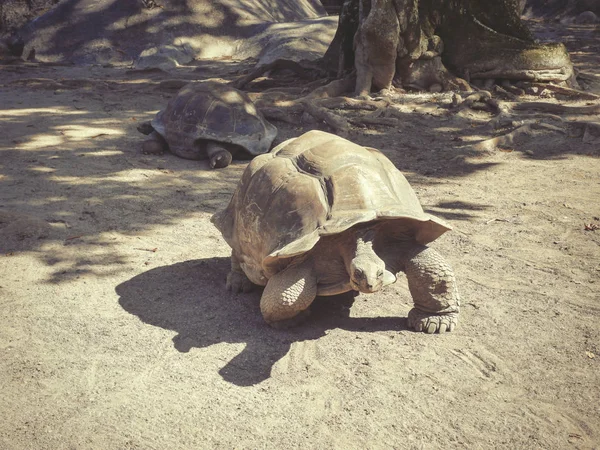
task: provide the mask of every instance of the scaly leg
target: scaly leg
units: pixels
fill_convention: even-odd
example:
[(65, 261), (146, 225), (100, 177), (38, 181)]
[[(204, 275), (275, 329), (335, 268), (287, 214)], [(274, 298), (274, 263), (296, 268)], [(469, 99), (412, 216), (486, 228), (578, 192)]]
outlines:
[(209, 141), (206, 145), (206, 150), (211, 168), (222, 168), (227, 167), (231, 163), (232, 159), (232, 155), (223, 145), (216, 142)]
[(410, 290), (415, 306), (409, 313), (408, 318), (409, 327), (428, 333), (451, 331), (457, 326), (460, 303), (460, 299), (453, 271), (440, 254), (432, 248), (410, 241), (406, 241), (387, 246), (388, 250), (381, 255), (389, 269), (395, 272), (402, 271), (406, 273)]
[(309, 314), (308, 308), (317, 295), (317, 280), (312, 262), (308, 260), (296, 265), (290, 266), (269, 279), (262, 295), (260, 305), (263, 316), (266, 322), (275, 327), (286, 327), (295, 325)]

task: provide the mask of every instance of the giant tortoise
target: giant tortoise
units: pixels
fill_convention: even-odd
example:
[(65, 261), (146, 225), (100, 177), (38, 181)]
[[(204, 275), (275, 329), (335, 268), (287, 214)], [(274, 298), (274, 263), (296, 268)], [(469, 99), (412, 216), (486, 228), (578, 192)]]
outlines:
[(173, 153), (183, 158), (195, 160), (208, 159), (212, 168), (221, 168), (229, 165), (233, 157), (247, 159), (262, 153), (268, 152), (277, 133), (277, 128), (267, 121), (245, 93), (225, 84), (214, 82), (196, 82), (185, 85), (173, 99), (169, 101), (165, 109), (161, 110), (151, 122), (144, 122), (137, 128), (141, 132), (151, 136), (143, 145), (143, 150), (147, 153), (157, 153), (168, 149)]
[(397, 273), (405, 271), (414, 305), (407, 318), (412, 328), (429, 333), (451, 331), (456, 326), (459, 312), (459, 296), (453, 271), (438, 252), (426, 245), (451, 228), (443, 221), (424, 212), (413, 190), (401, 172), (378, 150), (360, 146), (340, 137), (322, 131), (311, 131), (299, 137), (285, 141), (268, 154), (258, 156), (246, 168), (229, 204), (224, 210), (213, 215), (212, 220), (232, 249), (231, 270), (227, 279), (227, 288), (235, 292), (250, 290), (254, 284), (265, 286), (260, 303), (261, 311), (267, 323), (277, 326), (291, 326), (308, 313), (308, 308), (317, 295), (330, 296), (353, 290), (365, 293), (377, 292), (385, 285), (395, 282)]

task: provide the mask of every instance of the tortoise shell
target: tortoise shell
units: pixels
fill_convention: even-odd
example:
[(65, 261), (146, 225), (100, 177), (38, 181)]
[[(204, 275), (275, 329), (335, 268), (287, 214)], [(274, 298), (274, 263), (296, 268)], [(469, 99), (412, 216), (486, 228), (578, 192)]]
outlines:
[(322, 237), (341, 233), (358, 224), (377, 221), (390, 221), (382, 230), (409, 236), (421, 244), (429, 243), (451, 228), (443, 221), (424, 212), (415, 193), (404, 176), (387, 157), (377, 150), (360, 146), (340, 137), (321, 131), (310, 131), (299, 137), (283, 142), (269, 153), (255, 158), (245, 170), (228, 206), (213, 216), (212, 220), (239, 258), (243, 270), (252, 281), (258, 284), (284, 268), (290, 260), (311, 250)]
[(183, 87), (174, 98), (169, 101), (165, 109), (161, 110), (151, 122), (153, 128), (167, 141), (170, 151), (181, 157), (189, 159), (205, 159), (206, 155), (203, 148), (195, 144), (202, 140), (209, 140), (238, 146), (246, 151), (249, 157), (268, 152), (278, 130), (265, 119), (245, 93), (227, 85), (215, 82), (189, 83)]

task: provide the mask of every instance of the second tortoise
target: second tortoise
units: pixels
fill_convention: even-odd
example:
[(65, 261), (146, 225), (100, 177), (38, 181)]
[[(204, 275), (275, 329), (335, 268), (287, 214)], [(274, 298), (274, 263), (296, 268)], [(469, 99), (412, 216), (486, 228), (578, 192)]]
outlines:
[(170, 100), (165, 108), (158, 113), (152, 121), (141, 123), (137, 130), (151, 137), (143, 145), (143, 152), (148, 153), (160, 153), (167, 149), (181, 158), (196, 160), (208, 159), (211, 168), (222, 168), (228, 166), (233, 158), (248, 159), (260, 154), (268, 152), (277, 133), (277, 128), (268, 122), (245, 93), (225, 84), (214, 82), (198, 82), (186, 85)]

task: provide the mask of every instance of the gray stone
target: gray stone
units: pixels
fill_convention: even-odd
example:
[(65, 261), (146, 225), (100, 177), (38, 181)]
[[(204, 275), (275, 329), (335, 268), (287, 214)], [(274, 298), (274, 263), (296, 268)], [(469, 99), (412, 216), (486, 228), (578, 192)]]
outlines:
[(190, 63), (194, 58), (184, 47), (180, 47), (173, 45), (162, 45), (164, 46), (151, 47), (143, 51), (135, 62), (136, 69), (158, 68), (163, 70), (167, 70)]
[(594, 24), (598, 22), (598, 18), (596, 14), (594, 12), (590, 11), (585, 11), (578, 15), (575, 19), (575, 23), (578, 24)]

